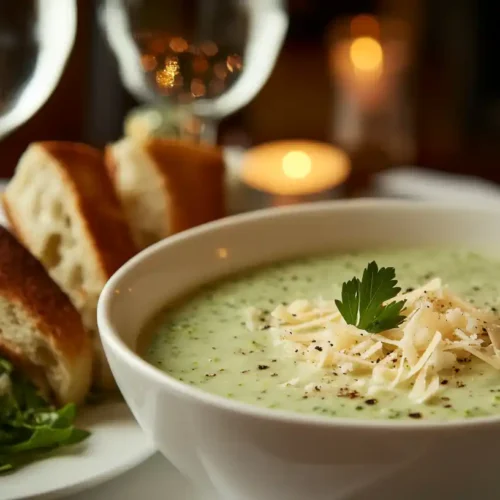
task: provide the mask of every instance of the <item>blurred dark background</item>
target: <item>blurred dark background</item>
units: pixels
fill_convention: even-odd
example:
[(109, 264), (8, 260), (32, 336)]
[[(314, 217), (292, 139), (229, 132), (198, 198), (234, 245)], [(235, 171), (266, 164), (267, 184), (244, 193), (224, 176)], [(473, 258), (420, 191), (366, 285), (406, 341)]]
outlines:
[[(388, 14), (404, 20), (409, 27), (408, 35), (412, 59), (409, 101), (412, 111), (413, 151), (406, 163), (462, 173), (470, 173), (500, 182), (500, 76), (498, 60), (500, 41), (498, 30), (500, 7), (498, 2), (483, 0), (289, 0), (290, 26), (285, 44), (269, 81), (251, 104), (222, 123), (218, 141), (225, 144), (255, 144), (282, 138), (306, 138), (331, 141), (332, 97), (328, 67), (327, 31), (331, 22), (337, 18), (361, 13)], [(77, 39), (64, 75), (55, 92), (45, 105), (31, 120), (0, 143), (1, 176), (10, 176), (21, 153), (31, 141), (48, 139), (82, 141), (101, 146), (122, 136), (124, 116), (138, 103), (123, 89), (117, 71), (117, 64), (97, 24), (96, 9), (98, 2), (93, 0), (80, 0)]]

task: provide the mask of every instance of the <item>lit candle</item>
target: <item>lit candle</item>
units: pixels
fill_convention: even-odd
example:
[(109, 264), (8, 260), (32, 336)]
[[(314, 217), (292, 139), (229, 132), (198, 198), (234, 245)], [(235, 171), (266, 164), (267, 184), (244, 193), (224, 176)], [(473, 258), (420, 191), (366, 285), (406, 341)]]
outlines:
[(377, 96), (376, 100), (381, 104), (381, 100), (387, 97), (387, 93), (393, 91), (401, 72), (407, 65), (407, 49), (404, 38), (407, 27), (404, 23), (392, 20), (385, 20), (381, 21), (371, 16), (361, 15), (339, 25), (337, 31), (333, 30), (334, 39), (331, 44), (330, 50), (332, 78), (349, 93), (355, 93), (365, 106)]
[(333, 140), (351, 152), (373, 143), (399, 160), (408, 155), (408, 116), (405, 80), (408, 61), (407, 25), (399, 21), (385, 18), (379, 19), (366, 15), (360, 15), (351, 19), (336, 23), (332, 26), (330, 45), (330, 70), (334, 95), (333, 102)]
[(245, 189), (238, 191), (240, 211), (261, 208), (266, 206), (287, 205), (332, 198), (337, 190), (344, 182), (349, 175), (350, 169), (349, 159), (345, 153), (332, 145), (310, 141), (282, 141), (264, 144), (251, 149), (244, 154), (238, 167), (238, 174)]
[(368, 108), (379, 105), (387, 91), (387, 80), (388, 74), (387, 70), (388, 56), (387, 50), (375, 36), (355, 36), (339, 41), (333, 48), (333, 57), (334, 73), (337, 78), (336, 82), (340, 87), (343, 95), (353, 99), (360, 108)]

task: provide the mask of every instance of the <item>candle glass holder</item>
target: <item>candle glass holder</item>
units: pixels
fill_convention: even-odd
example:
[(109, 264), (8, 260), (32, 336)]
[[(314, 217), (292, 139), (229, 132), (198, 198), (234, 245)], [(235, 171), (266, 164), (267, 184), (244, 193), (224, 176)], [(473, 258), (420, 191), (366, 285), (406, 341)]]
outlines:
[(413, 152), (412, 116), (410, 102), (409, 68), (410, 64), (410, 50), (407, 24), (400, 20), (361, 15), (334, 22), (328, 31), (329, 68), (332, 94), (332, 112), (331, 135), (332, 141), (348, 152), (351, 158), (352, 172), (348, 188), (351, 196), (365, 193), (373, 174), (388, 166), (412, 161)]
[(278, 141), (259, 145), (246, 151), (226, 151), (228, 203), (231, 213), (245, 212), (262, 208), (294, 205), (339, 198), (350, 172), (349, 159), (345, 153), (329, 144), (305, 140), (294, 140), (292, 141)]

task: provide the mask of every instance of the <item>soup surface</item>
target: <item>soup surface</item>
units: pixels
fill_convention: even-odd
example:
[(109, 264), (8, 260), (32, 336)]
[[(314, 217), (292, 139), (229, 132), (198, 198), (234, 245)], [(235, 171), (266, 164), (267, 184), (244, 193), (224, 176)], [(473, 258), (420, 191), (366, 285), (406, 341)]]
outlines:
[[(363, 375), (335, 373), (330, 369), (319, 369), (286, 353), (282, 345), (275, 345), (267, 329), (247, 330), (244, 312), (250, 305), (268, 313), (278, 305), (298, 299), (322, 297), (329, 300), (340, 297), (342, 283), (362, 273), (368, 262), (375, 260), (381, 266), (395, 267), (399, 286), (404, 290), (417, 287), (438, 276), (456, 293), (478, 306), (495, 311), (500, 305), (500, 262), (473, 252), (441, 249), (404, 249), (388, 251), (358, 252), (311, 257), (262, 268), (205, 286), (186, 299), (164, 310), (147, 326), (145, 334), (152, 339), (145, 354), (146, 360), (175, 378), (213, 393), (263, 407), (335, 417), (382, 419), (423, 419), (446, 420), (463, 417), (485, 416), (500, 413), (500, 371), (475, 358), (466, 363), (458, 363), (448, 373), (439, 394), (422, 404), (413, 403), (407, 398), (409, 389), (404, 387), (372, 397), (363, 393), (363, 389), (344, 390), (359, 385)], [(332, 390), (327, 393), (304, 392), (304, 385), (311, 383), (327, 384)], [(297, 385), (286, 384), (295, 378), (301, 380)]]

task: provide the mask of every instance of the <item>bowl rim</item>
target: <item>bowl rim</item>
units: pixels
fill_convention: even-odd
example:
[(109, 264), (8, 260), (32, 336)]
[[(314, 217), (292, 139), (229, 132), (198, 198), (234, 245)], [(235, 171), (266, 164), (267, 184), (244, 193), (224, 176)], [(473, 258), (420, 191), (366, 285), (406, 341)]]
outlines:
[(270, 422), (327, 429), (362, 430), (378, 430), (396, 432), (451, 432), (472, 427), (488, 427), (500, 425), (500, 414), (486, 417), (462, 417), (445, 421), (434, 420), (404, 419), (400, 420), (335, 417), (328, 417), (288, 410), (270, 409), (217, 395), (178, 380), (147, 362), (132, 349), (127, 346), (113, 326), (110, 316), (110, 307), (120, 283), (129, 272), (143, 262), (165, 251), (172, 245), (223, 227), (232, 227), (258, 220), (279, 219), (288, 215), (303, 213), (309, 214), (347, 210), (375, 210), (388, 208), (409, 210), (423, 213), (427, 211), (434, 212), (462, 212), (493, 215), (497, 213), (500, 221), (500, 206), (466, 206), (456, 203), (393, 199), (364, 198), (356, 199), (313, 202), (295, 206), (267, 208), (247, 213), (234, 215), (193, 228), (166, 238), (141, 251), (116, 271), (106, 284), (99, 298), (97, 310), (98, 327), (101, 339), (133, 370), (156, 383), (167, 387), (183, 398), (192, 400), (197, 403), (207, 405), (248, 418), (259, 419)]

